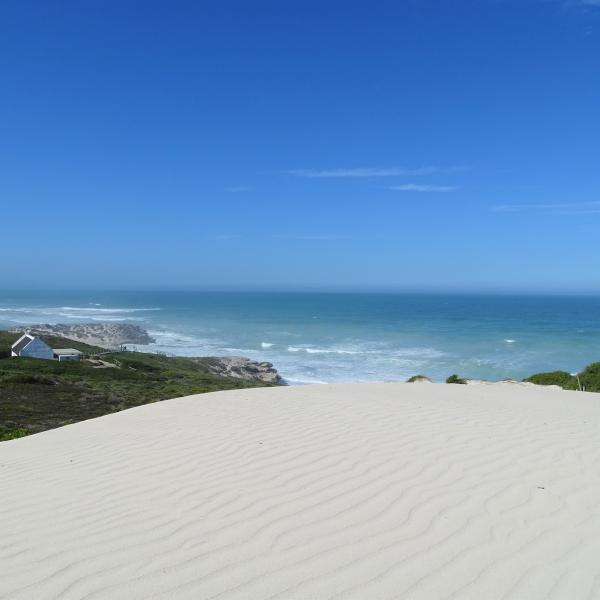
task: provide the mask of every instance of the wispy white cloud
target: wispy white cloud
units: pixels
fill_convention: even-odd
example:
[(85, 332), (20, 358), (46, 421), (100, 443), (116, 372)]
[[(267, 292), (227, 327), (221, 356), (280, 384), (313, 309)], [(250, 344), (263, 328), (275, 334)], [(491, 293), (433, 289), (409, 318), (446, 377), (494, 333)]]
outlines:
[(569, 9), (578, 9), (585, 14), (586, 13), (591, 13), (596, 14), (597, 10), (600, 9), (600, 0), (549, 0), (559, 2), (564, 8)]
[(242, 236), (238, 234), (216, 234), (218, 235), (209, 236), (207, 239), (211, 241), (225, 241), (229, 240), (240, 239)]
[(503, 212), (507, 213), (516, 212), (533, 212), (551, 214), (600, 214), (600, 201), (591, 201), (587, 202), (563, 203), (518, 204), (507, 204), (494, 206), (491, 210), (494, 212)]
[(252, 188), (245, 186), (239, 185), (241, 186), (234, 186), (226, 187), (224, 191), (230, 193), (239, 193), (248, 191)]
[(439, 173), (450, 173), (467, 170), (465, 166), (445, 167), (426, 166), (412, 169), (396, 167), (389, 167), (385, 168), (377, 167), (340, 168), (328, 169), (293, 169), (285, 171), (286, 174), (292, 175), (297, 177), (312, 178), (357, 178), (380, 177), (396, 177), (419, 176), (429, 175)]
[(551, 214), (560, 215), (583, 215), (600, 214), (600, 207), (597, 209), (580, 209), (566, 210), (568, 209), (552, 211)]
[(345, 240), (350, 239), (349, 236), (333, 235), (326, 234), (324, 235), (316, 234), (318, 235), (302, 235), (280, 234), (275, 234), (270, 237), (277, 239), (289, 239), (294, 240), (317, 241), (328, 241)]
[(389, 186), (388, 189), (396, 191), (407, 192), (430, 193), (445, 193), (454, 191), (460, 188), (456, 186), (438, 185), (418, 184), (411, 183), (405, 184)]

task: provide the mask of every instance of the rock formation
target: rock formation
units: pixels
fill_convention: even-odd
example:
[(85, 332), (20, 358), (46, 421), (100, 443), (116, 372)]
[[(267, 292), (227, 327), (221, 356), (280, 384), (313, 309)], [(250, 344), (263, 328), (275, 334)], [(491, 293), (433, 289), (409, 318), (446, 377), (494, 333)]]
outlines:
[(213, 374), (242, 379), (258, 380), (266, 383), (277, 384), (283, 383), (281, 378), (276, 370), (270, 362), (259, 362), (243, 357), (215, 357), (207, 364), (208, 368)]

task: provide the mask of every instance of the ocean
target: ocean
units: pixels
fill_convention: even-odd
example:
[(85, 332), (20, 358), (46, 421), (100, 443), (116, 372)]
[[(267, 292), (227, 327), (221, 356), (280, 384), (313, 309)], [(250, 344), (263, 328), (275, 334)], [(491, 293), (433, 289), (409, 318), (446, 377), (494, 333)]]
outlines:
[(158, 351), (174, 355), (194, 356), (211, 355), (240, 355), (271, 362), (290, 384), (403, 380), (414, 374), (424, 374), (439, 382), (454, 372), (464, 377), (494, 380), (524, 377), (532, 373), (559, 369), (574, 372), (595, 361), (600, 361), (600, 297), (338, 293), (128, 292), (0, 292), (0, 328), (39, 323), (129, 322), (147, 329), (156, 340), (155, 344), (135, 347), (141, 351)]

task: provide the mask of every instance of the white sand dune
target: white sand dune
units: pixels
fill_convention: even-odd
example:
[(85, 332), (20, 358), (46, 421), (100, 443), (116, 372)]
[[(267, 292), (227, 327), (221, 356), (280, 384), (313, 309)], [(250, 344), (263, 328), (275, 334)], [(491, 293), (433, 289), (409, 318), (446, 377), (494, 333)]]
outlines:
[(194, 598), (261, 599), (389, 598), (568, 599), (600, 598), (600, 395), (503, 385), (486, 386), (370, 384), (296, 387), (233, 391), (183, 398), (134, 409), (0, 445), (0, 597), (13, 600)]

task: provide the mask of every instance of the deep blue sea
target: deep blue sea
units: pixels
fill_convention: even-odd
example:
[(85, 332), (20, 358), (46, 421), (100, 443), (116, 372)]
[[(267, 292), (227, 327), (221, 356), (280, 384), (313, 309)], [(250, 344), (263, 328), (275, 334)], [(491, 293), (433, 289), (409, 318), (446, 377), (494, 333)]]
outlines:
[(241, 355), (272, 362), (289, 383), (328, 382), (359, 382), (379, 380), (403, 380), (414, 374), (426, 374), (439, 382), (454, 372), (466, 377), (488, 379), (521, 378), (535, 372), (559, 369), (575, 371), (594, 361), (600, 361), (600, 298), (593, 297), (315, 293), (95, 292), (0, 293), (0, 328), (37, 323), (131, 322), (147, 329), (157, 339), (155, 344), (137, 347), (144, 351), (159, 351), (175, 355)]

